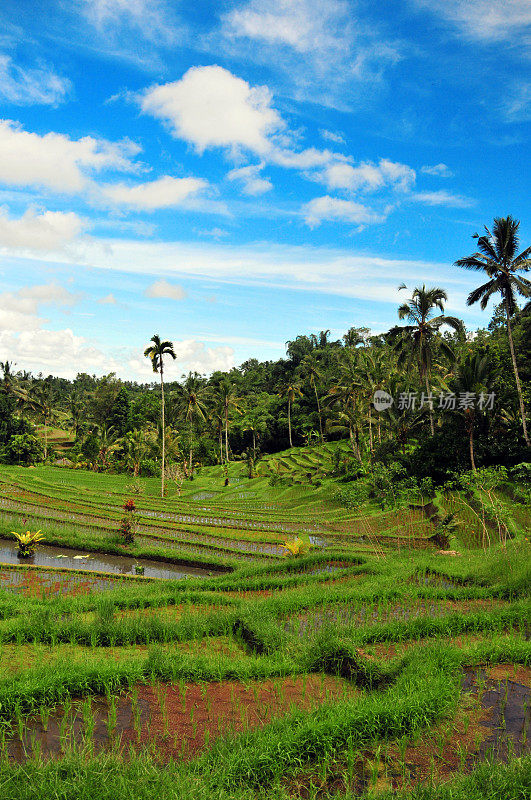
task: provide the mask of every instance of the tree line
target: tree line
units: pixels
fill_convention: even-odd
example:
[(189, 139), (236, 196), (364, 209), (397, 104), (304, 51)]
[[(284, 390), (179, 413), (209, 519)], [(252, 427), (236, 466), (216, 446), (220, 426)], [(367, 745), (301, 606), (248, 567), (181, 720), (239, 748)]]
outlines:
[[(227, 372), (215, 372), (208, 377), (191, 372), (179, 381), (165, 381), (166, 362), (175, 359), (172, 343), (155, 334), (145, 351), (160, 385), (118, 380), (113, 373), (99, 378), (80, 373), (73, 381), (17, 371), (10, 359), (0, 362), (0, 460), (10, 463), (33, 463), (65, 456), (69, 462), (87, 465), (96, 470), (128, 471), (133, 475), (161, 475), (163, 494), (165, 477), (191, 479), (198, 465), (227, 464), (234, 459), (246, 460), (251, 477), (261, 456), (293, 446), (342, 439), (348, 440), (352, 463), (400, 458), (414, 474), (443, 478), (449, 472), (494, 463), (511, 464), (529, 460), (529, 437), (525, 410), (531, 399), (531, 303), (531, 283), (525, 276), (531, 265), (531, 247), (519, 253), (518, 221), (509, 217), (495, 219), (492, 229), (475, 236), (478, 250), (455, 264), (482, 274), (483, 281), (468, 297), (469, 306), (479, 302), (483, 310), (494, 296), (499, 300), (487, 328), (468, 334), (460, 318), (444, 314), (447, 294), (442, 287), (399, 287), (409, 295), (398, 308), (399, 323), (384, 334), (374, 336), (364, 327), (351, 327), (339, 340), (332, 340), (329, 330), (300, 335), (286, 343), (286, 357), (273, 361), (249, 360)], [(374, 397), (383, 391), (392, 401), (384, 410), (375, 406)], [(71, 434), (67, 450), (57, 433), (66, 430)]]

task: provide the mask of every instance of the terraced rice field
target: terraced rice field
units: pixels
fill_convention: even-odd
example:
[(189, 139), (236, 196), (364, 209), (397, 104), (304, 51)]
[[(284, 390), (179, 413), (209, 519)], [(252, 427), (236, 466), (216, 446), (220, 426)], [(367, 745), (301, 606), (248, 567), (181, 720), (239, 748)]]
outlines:
[[(362, 517), (335, 505), (329, 487), (271, 487), (267, 477), (246, 480), (235, 465), (226, 491), (215, 468), (161, 501), (157, 481), (142, 481), (143, 493), (135, 495), (140, 525), (133, 546), (122, 546), (117, 533), (123, 502), (132, 492), (127, 478), (48, 468), (31, 470), (0, 468), (0, 521), (4, 538), (15, 528), (42, 528), (51, 552), (73, 559), (32, 566), (16, 563), (0, 567), (0, 783), (3, 798), (69, 797), (114, 799), (126, 791), (133, 798), (267, 799), (408, 796), (422, 787), (426, 797), (469, 798), (482, 783), (505, 787), (499, 797), (522, 797), (531, 758), (529, 743), (531, 674), (529, 546), (522, 537), (488, 552), (462, 549), (460, 556), (442, 555), (430, 541), (430, 522), (422, 509), (370, 510)], [(318, 545), (303, 556), (286, 558), (280, 544), (297, 535), (313, 536)], [(175, 579), (133, 575), (134, 560), (184, 572)], [(93, 569), (106, 558), (123, 572)]]

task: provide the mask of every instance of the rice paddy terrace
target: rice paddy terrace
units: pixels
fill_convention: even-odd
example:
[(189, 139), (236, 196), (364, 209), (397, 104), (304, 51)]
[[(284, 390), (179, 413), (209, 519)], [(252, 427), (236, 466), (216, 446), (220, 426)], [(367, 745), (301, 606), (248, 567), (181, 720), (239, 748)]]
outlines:
[[(228, 487), (222, 468), (204, 469), (179, 492), (173, 485), (162, 502), (158, 482), (56, 468), (0, 468), (0, 531), (6, 551), (0, 570), (0, 797), (5, 798), (154, 798), (341, 798), (353, 797), (520, 798), (529, 797), (531, 759), (529, 743), (531, 675), (529, 543), (522, 532), (502, 547), (494, 543), (489, 550), (460, 547), (458, 556), (442, 554), (433, 543), (433, 523), (420, 502), (414, 508), (347, 510), (335, 502), (329, 473), (333, 450), (314, 448), (263, 459), (258, 477), (247, 479), (244, 464), (231, 464)], [(32, 564), (8, 563), (9, 531), (42, 528), (47, 549)], [(124, 546), (117, 535), (124, 500), (133, 495), (139, 514), (134, 545)], [(287, 558), (281, 544), (300, 535), (316, 544), (305, 556)], [(134, 576), (134, 563), (166, 567), (168, 574)], [(290, 475), (290, 481), (271, 486), (271, 475)]]

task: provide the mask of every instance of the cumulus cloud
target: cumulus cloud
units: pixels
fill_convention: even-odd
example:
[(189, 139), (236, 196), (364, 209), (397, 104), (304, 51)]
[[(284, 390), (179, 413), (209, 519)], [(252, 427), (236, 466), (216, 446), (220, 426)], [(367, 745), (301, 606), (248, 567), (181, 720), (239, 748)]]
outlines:
[(195, 198), (209, 186), (208, 182), (202, 179), (190, 177), (184, 178), (177, 178), (169, 176), (164, 176), (156, 180), (131, 186), (122, 183), (104, 186), (102, 190), (104, 195), (116, 204), (129, 206), (138, 210), (154, 211), (158, 209), (175, 207), (184, 205), (190, 198)]
[(230, 171), (227, 175), (228, 180), (241, 182), (243, 192), (248, 195), (255, 196), (266, 193), (273, 188), (272, 182), (267, 178), (261, 177), (260, 173), (264, 166), (263, 161), (261, 164), (248, 166), (235, 169)]
[[(177, 357), (175, 361), (168, 360), (165, 367), (166, 374), (176, 379), (182, 374), (196, 371), (201, 374), (208, 374), (217, 370), (228, 371), (234, 366), (234, 349), (228, 346), (206, 347), (203, 342), (193, 339), (186, 340), (173, 340), (174, 351)], [(130, 358), (128, 363), (131, 369), (136, 373), (147, 378), (153, 375), (152, 370), (146, 359), (139, 356)]]
[(428, 175), (445, 178), (452, 177), (454, 173), (451, 171), (447, 165), (443, 163), (440, 163), (435, 165), (426, 165), (422, 166), (420, 172)]
[(145, 92), (141, 99), (142, 110), (168, 123), (176, 136), (192, 143), (199, 153), (210, 147), (224, 147), (232, 149), (242, 147), (253, 152), (266, 154), (270, 148), (268, 136), (284, 127), (280, 115), (271, 107), (272, 96), (267, 87), (253, 87), (224, 68), (215, 66), (191, 67), (179, 81), (152, 87)]
[(75, 240), (83, 229), (84, 223), (74, 212), (55, 212), (49, 211), (39, 212), (29, 209), (19, 218), (10, 218), (5, 210), (0, 209), (0, 246), (25, 251), (45, 251), (49, 252), (60, 251), (69, 243)]
[(56, 105), (64, 101), (71, 91), (71, 82), (67, 79), (58, 75), (54, 71), (43, 66), (30, 68), (24, 68), (15, 64), (9, 56), (0, 55), (0, 96), (4, 101), (18, 105)]
[(25, 130), (15, 122), (10, 120), (0, 120), (0, 127), (0, 182), (13, 186), (42, 187), (60, 192), (75, 193), (87, 187), (87, 173), (109, 169), (121, 171), (135, 171), (130, 158), (139, 153), (140, 147), (128, 140), (115, 143), (89, 136), (74, 140), (63, 134), (51, 132), (42, 136)]
[(9, 353), (9, 357), (15, 361), (19, 367), (36, 373), (41, 372), (67, 378), (73, 378), (78, 372), (97, 373), (106, 373), (119, 370), (120, 366), (116, 361), (91, 344), (83, 337), (77, 336), (69, 329), (54, 331), (41, 328), (30, 330), (26, 329), (18, 333), (6, 330), (0, 331), (0, 352)]
[(39, 306), (47, 304), (62, 307), (70, 307), (79, 301), (80, 296), (71, 292), (64, 287), (53, 283), (49, 284), (24, 287), (15, 292), (6, 292), (0, 293), (0, 330), (14, 332), (39, 330), (45, 321), (40, 315)]
[(354, 191), (358, 190), (373, 191), (388, 185), (403, 191), (409, 190), (416, 180), (415, 171), (407, 165), (381, 158), (378, 163), (364, 162), (355, 167), (347, 163), (338, 163), (327, 166), (325, 170), (317, 176), (330, 189), (342, 189)]
[(326, 195), (312, 200), (304, 206), (303, 211), (306, 223), (312, 228), (319, 226), (324, 221), (341, 221), (360, 225), (379, 222), (383, 221), (385, 217), (376, 213), (366, 206), (353, 201), (340, 199)]
[(99, 304), (106, 305), (116, 305), (117, 301), (115, 297), (112, 293), (109, 293), (109, 294), (101, 298), (97, 301)]
[(458, 208), (469, 208), (475, 204), (475, 199), (460, 195), (455, 195), (443, 190), (433, 192), (421, 192), (410, 195), (411, 200), (433, 206), (442, 206)]
[(151, 284), (145, 291), (145, 296), (151, 298), (157, 298), (177, 300), (181, 300), (185, 298), (186, 294), (185, 290), (181, 286), (171, 283), (164, 279), (161, 279)]
[(264, 161), (288, 168), (305, 169), (325, 165), (334, 161), (346, 161), (345, 155), (310, 148), (303, 150), (296, 150), (285, 122), (272, 105), (273, 95), (266, 86), (253, 87), (246, 81), (217, 65), (191, 68), (177, 81), (149, 88), (139, 97), (142, 110), (167, 123), (173, 135), (192, 144), (199, 153), (212, 148), (223, 148), (234, 158), (249, 153), (257, 155)]

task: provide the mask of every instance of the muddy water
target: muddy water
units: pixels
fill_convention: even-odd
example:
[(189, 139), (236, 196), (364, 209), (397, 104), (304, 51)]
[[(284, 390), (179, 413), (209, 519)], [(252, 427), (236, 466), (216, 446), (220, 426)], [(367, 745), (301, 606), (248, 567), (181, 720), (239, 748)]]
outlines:
[(483, 760), (489, 756), (506, 761), (510, 755), (520, 756), (531, 752), (531, 739), (528, 735), (531, 731), (531, 690), (527, 686), (508, 678), (499, 680), (487, 677), (484, 669), (466, 671), (462, 687), (462, 691), (471, 691), (480, 701), (482, 708), (490, 710), (489, 718), (481, 724), (491, 730), (491, 734), (482, 741), (478, 753), (473, 755), (473, 760)]
[(212, 574), (212, 570), (205, 568), (184, 566), (142, 558), (136, 559), (130, 556), (98, 553), (91, 553), (50, 545), (38, 545), (34, 555), (26, 559), (18, 558), (16, 545), (14, 541), (0, 539), (0, 564), (26, 564), (47, 567), (59, 567), (87, 571), (104, 572), (119, 575), (135, 575), (134, 565), (138, 564), (144, 567), (144, 576), (162, 579), (181, 579), (187, 577), (200, 577)]

